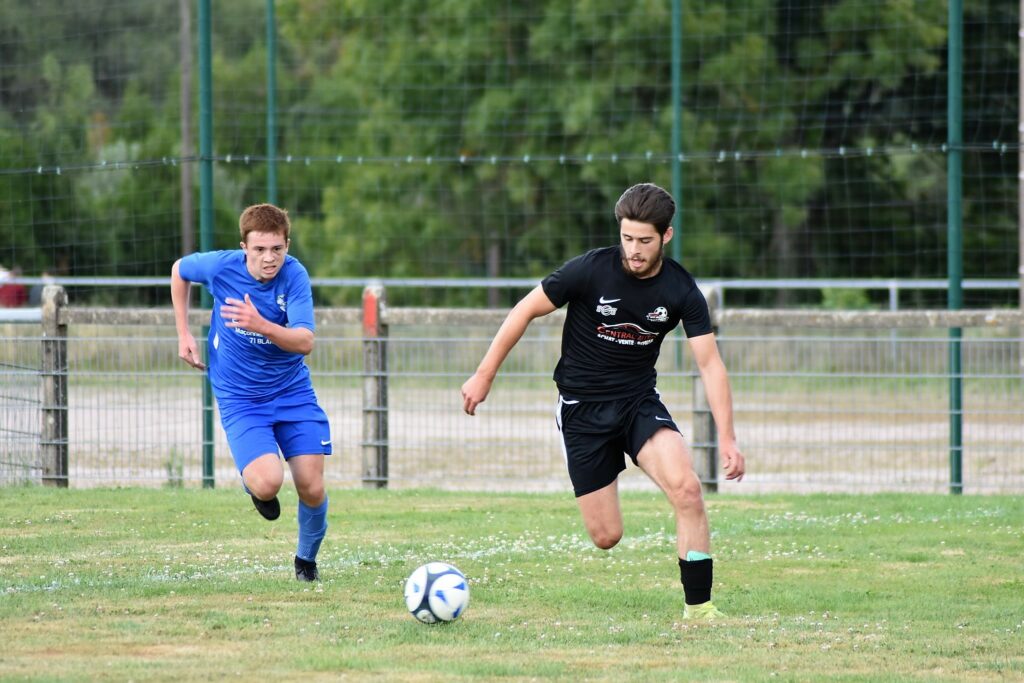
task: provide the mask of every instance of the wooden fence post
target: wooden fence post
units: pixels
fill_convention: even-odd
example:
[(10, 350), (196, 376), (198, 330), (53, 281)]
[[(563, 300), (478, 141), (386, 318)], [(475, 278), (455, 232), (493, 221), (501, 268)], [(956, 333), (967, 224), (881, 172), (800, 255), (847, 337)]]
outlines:
[(363, 349), (363, 399), (362, 480), (364, 488), (386, 488), (388, 480), (388, 388), (387, 365), (387, 341), (388, 331), (382, 315), (386, 306), (385, 291), (382, 285), (372, 284), (364, 288), (362, 301)]
[[(702, 483), (703, 490), (708, 493), (718, 492), (718, 455), (717, 430), (707, 397), (706, 390), (698, 370), (695, 374), (693, 389), (693, 442), (691, 446), (695, 471)], [(714, 288), (704, 292), (710, 309), (713, 326), (712, 331), (717, 335), (718, 329), (716, 317), (719, 306), (719, 290)]]
[(45, 486), (68, 487), (68, 402), (67, 325), (63, 320), (63, 312), (67, 304), (67, 294), (62, 286), (49, 285), (44, 288), (42, 296), (42, 349), (40, 374), (42, 393), (40, 446), (43, 472), (42, 482)]

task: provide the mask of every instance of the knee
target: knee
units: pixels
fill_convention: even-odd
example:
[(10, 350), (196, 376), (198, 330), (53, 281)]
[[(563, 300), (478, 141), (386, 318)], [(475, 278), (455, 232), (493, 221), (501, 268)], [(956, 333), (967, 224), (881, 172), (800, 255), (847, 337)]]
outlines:
[(268, 500), (277, 495), (283, 483), (283, 472), (266, 471), (255, 469), (250, 472), (248, 468), (243, 476), (245, 484), (251, 494), (262, 500)]
[(279, 481), (276, 483), (271, 480), (265, 479), (258, 479), (255, 481), (246, 480), (246, 485), (252, 495), (261, 500), (269, 500), (277, 495), (281, 487), (281, 482)]
[(319, 480), (296, 485), (296, 490), (301, 501), (310, 507), (317, 507), (323, 503), (325, 496), (325, 487), (322, 479)]
[(702, 508), (703, 504), (702, 486), (700, 481), (696, 474), (691, 472), (690, 474), (679, 481), (670, 486), (666, 493), (672, 504), (677, 509), (697, 509)]
[(622, 529), (600, 529), (591, 531), (590, 535), (594, 544), (599, 548), (605, 550), (609, 550), (618, 544), (622, 537)]

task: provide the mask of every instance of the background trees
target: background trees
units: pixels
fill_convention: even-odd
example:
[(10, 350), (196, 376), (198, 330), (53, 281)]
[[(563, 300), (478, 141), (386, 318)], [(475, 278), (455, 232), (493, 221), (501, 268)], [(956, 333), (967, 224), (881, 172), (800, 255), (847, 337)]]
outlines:
[[(573, 253), (613, 241), (612, 205), (626, 185), (649, 179), (669, 187), (671, 176), (670, 5), (663, 1), (535, 0), (513, 3), (433, 0), (412, 10), (400, 0), (283, 0), (278, 3), (279, 200), (296, 217), (295, 251), (318, 276), (541, 276)], [(946, 6), (945, 2), (684, 1), (682, 255), (687, 266), (701, 277), (942, 277), (945, 273), (945, 92)], [(0, 8), (0, 262), (79, 275), (163, 275), (180, 250), (178, 163), (195, 163), (180, 156), (176, 3), (14, 1)], [(1017, 46), (1016, 5), (1005, 0), (983, 0), (965, 9), (965, 270), (967, 277), (1013, 277), (1016, 270), (1016, 154)], [(232, 248), (239, 207), (265, 198), (266, 45), (263, 1), (216, 4), (213, 24), (217, 246)]]

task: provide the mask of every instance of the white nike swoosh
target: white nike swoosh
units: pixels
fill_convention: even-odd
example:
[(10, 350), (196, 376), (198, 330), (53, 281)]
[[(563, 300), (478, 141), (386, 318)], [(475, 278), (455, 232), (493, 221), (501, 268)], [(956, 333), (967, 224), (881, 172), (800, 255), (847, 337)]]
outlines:
[(621, 298), (615, 299), (607, 299), (607, 300), (602, 297), (599, 297), (599, 304), (603, 304), (601, 305), (613, 303), (621, 301)]
[(661, 421), (671, 421), (671, 418), (656, 416), (655, 415), (655, 419)]
[(326, 446), (331, 444), (331, 440), (325, 440), (327, 441), (321, 440), (321, 446)]

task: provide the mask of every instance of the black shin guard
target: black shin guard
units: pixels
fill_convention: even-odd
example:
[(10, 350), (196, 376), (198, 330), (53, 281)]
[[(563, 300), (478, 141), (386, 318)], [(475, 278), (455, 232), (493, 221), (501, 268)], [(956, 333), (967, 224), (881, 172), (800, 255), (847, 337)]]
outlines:
[(684, 591), (685, 603), (691, 605), (701, 604), (710, 601), (713, 578), (713, 562), (711, 558), (694, 561), (687, 561), (679, 558), (680, 576)]

